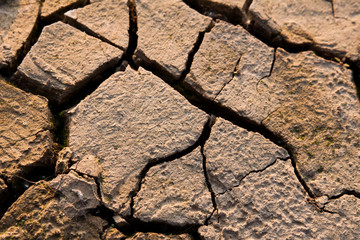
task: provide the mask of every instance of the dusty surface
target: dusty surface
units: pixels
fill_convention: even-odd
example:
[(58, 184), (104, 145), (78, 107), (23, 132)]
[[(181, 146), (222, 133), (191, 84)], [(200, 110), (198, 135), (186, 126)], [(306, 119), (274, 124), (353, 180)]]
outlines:
[(35, 25), (40, 9), (40, 5), (39, 1), (35, 0), (25, 0), (3, 1), (0, 2), (0, 23), (1, 21), (0, 30), (0, 69), (11, 68), (15, 67), (16, 62), (18, 57), (21, 53), (22, 49), (29, 47), (29, 39), (32, 32), (35, 27)]
[(223, 0), (90, 0), (48, 1), (0, 0), (0, 156), (0, 239), (162, 239), (167, 240), (216, 239), (357, 239), (360, 234), (360, 107), (358, 87), (360, 80), (359, 41), (359, 0), (326, 1), (262, 0), (247, 1)]
[(95, 2), (83, 8), (72, 10), (66, 13), (66, 21), (78, 23), (82, 28), (87, 29), (94, 34), (105, 39), (113, 44), (117, 45), (124, 50), (128, 47), (129, 41), (129, 36), (128, 32), (129, 28), (129, 10), (126, 0), (106, 0), (102, 1)]
[(94, 156), (102, 169), (100, 180), (101, 190), (106, 205), (123, 216), (130, 215), (130, 193), (136, 190), (137, 183), (140, 179), (140, 173), (147, 164), (167, 157), (184, 150), (194, 144), (199, 138), (208, 119), (206, 114), (188, 103), (186, 99), (157, 77), (142, 69), (137, 72), (129, 68), (124, 72), (116, 73), (103, 83), (97, 90), (78, 105), (71, 112), (69, 144), (77, 159)]
[(60, 104), (65, 102), (80, 89), (90, 81), (95, 81), (97, 76), (107, 68), (115, 65), (119, 60), (123, 52), (116, 48), (84, 33), (64, 23), (58, 22), (46, 27), (45, 27), (37, 43), (31, 49), (18, 69), (14, 81), (19, 85), (28, 88), (37, 93), (45, 96), (51, 101)]
[[(294, 173), (290, 160), (285, 161), (277, 160), (276, 163), (260, 173), (253, 173), (246, 177), (238, 186), (227, 192), (216, 197), (218, 212), (214, 214), (208, 226), (201, 227), (199, 231), (201, 235), (204, 239), (348, 239), (352, 239), (360, 233), (358, 213), (358, 209), (359, 199), (352, 197), (348, 197), (329, 203), (329, 208), (336, 213), (319, 212), (307, 201), (307, 197), (304, 193)], [(339, 212), (339, 207), (349, 202), (356, 204), (353, 212), (343, 208)]]
[(136, 3), (138, 23), (138, 50), (144, 54), (138, 54), (142, 61), (149, 62), (154, 61), (171, 74), (177, 79), (185, 69), (189, 53), (193, 48), (199, 36), (199, 32), (205, 32), (209, 27), (211, 22), (211, 18), (203, 16), (188, 6), (180, 0), (167, 0), (163, 1), (143, 0), (138, 0)]
[(205, 154), (207, 167), (207, 171), (212, 188), (213, 191), (217, 194), (227, 191), (238, 185), (245, 176), (252, 172), (260, 171), (270, 165), (274, 163), (276, 159), (284, 159), (289, 157), (289, 156), (285, 149), (281, 148), (257, 133), (251, 132), (237, 126), (223, 119), (217, 119), (217, 121), (213, 127), (209, 138), (205, 145)]
[(184, 226), (194, 224), (203, 224), (213, 211), (212, 207), (211, 196), (206, 184), (202, 164), (203, 159), (199, 147), (191, 153), (181, 158), (168, 163), (159, 164), (148, 171), (143, 181), (141, 189), (134, 200), (134, 217), (139, 219), (144, 222), (164, 222), (176, 226)]
[(30, 171), (35, 167), (51, 165), (52, 159), (52, 142), (50, 111), (45, 98), (26, 93), (6, 83), (0, 78), (0, 175), (12, 181), (17, 179), (17, 175), (21, 175)]
[(87, 0), (44, 0), (42, 4), (41, 11), (41, 17), (44, 18), (50, 18), (55, 16), (61, 12), (65, 11), (68, 7), (69, 8), (76, 6), (80, 6), (83, 5), (89, 1)]

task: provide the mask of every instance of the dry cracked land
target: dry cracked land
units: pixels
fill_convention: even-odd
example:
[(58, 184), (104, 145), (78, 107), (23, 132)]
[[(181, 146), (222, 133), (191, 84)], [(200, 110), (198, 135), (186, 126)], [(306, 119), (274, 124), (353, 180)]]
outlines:
[(360, 234), (360, 0), (75, 0), (0, 0), (0, 239), (97, 239), (162, 240), (313, 239), (360, 239)]

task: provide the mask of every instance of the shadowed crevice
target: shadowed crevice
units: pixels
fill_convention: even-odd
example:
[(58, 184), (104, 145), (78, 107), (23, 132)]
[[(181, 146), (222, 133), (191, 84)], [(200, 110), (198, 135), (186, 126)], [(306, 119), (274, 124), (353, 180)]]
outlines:
[[(79, 0), (81, 1), (77, 1), (70, 4), (68, 6), (62, 7), (56, 10), (56, 11), (45, 17), (41, 16), (41, 21), (43, 24), (44, 25), (48, 25), (55, 22), (60, 20), (64, 18), (64, 15), (67, 11), (79, 8), (81, 8), (89, 4), (90, 4), (90, 0)], [(52, 0), (51, 0), (49, 1), (54, 1)]]
[[(210, 182), (207, 169), (207, 164), (205, 151), (204, 147), (205, 145), (205, 141), (201, 146), (201, 152), (203, 159), (203, 168), (204, 176), (208, 190), (210, 193), (213, 206), (213, 210), (209, 217), (206, 219), (205, 224), (206, 225), (208, 225), (211, 218), (214, 214), (214, 213), (218, 211), (216, 200), (216, 196), (212, 188), (211, 182)], [(210, 133), (209, 136), (210, 138)]]
[[(210, 0), (183, 0), (187, 5), (202, 14), (213, 18), (214, 19), (220, 19), (228, 22), (234, 25), (240, 25), (244, 28), (251, 34), (258, 39), (269, 46), (276, 48), (280, 47), (291, 53), (297, 53), (307, 51), (314, 51), (319, 57), (336, 62), (335, 58), (342, 59), (342, 62), (351, 65), (360, 64), (355, 62), (355, 60), (348, 58), (345, 51), (326, 49), (313, 41), (305, 43), (295, 43), (290, 41), (277, 30), (271, 27), (268, 22), (259, 18), (250, 8), (252, 0), (247, 0), (244, 4), (241, 10), (237, 7), (221, 3), (214, 2)], [(333, 15), (335, 15), (333, 3), (333, 0), (326, 0), (331, 3)]]

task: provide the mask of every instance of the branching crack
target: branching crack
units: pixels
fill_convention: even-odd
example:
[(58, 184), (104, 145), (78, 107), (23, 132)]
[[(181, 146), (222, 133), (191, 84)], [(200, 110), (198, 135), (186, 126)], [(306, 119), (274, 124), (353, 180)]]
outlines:
[(133, 63), (136, 65), (132, 68), (136, 69), (140, 66), (156, 75), (161, 78), (166, 82), (171, 85), (175, 85), (181, 83), (186, 77), (189, 72), (190, 72), (193, 61), (195, 55), (198, 51), (203, 41), (204, 37), (206, 33), (211, 31), (215, 24), (212, 20), (203, 32), (199, 32), (197, 39), (194, 44), (192, 49), (188, 53), (188, 57), (185, 64), (185, 69), (181, 72), (180, 76), (176, 76), (158, 62), (147, 57), (141, 49), (137, 49), (133, 57)]
[(155, 166), (166, 162), (170, 162), (182, 157), (190, 153), (198, 147), (204, 144), (207, 139), (209, 138), (211, 127), (212, 118), (211, 116), (205, 125), (202, 132), (200, 136), (194, 144), (183, 150), (161, 159), (154, 160), (148, 163), (142, 170), (135, 189), (131, 192), (129, 196), (131, 200), (130, 202), (131, 216), (130, 214), (129, 220), (133, 219), (134, 211), (134, 199), (137, 195), (141, 189), (143, 181), (147, 173), (151, 168)]
[(278, 161), (276, 160), (286, 161), (290, 159), (290, 157), (289, 157), (282, 159), (281, 158), (273, 159), (275, 160), (263, 168), (262, 169), (254, 170), (250, 171), (244, 175), (244, 176), (239, 179), (237, 184), (228, 189), (226, 189), (225, 191), (215, 194), (218, 195), (222, 195), (228, 192), (231, 192), (234, 188), (239, 187), (242, 183), (243, 180), (247, 177), (252, 174), (259, 173), (263, 172), (272, 166)]
[[(321, 46), (312, 40), (309, 42), (299, 43), (291, 42), (278, 31), (270, 26), (267, 21), (263, 20), (252, 11), (249, 9), (253, 1), (251, 0), (246, 0), (241, 9), (234, 7), (229, 4), (225, 4), (215, 3), (211, 1), (195, 1), (183, 0), (187, 5), (202, 14), (217, 19), (221, 19), (235, 25), (240, 25), (255, 37), (271, 47), (280, 47), (291, 53), (297, 53), (311, 50), (315, 52), (318, 56), (328, 60), (335, 61), (333, 58), (344, 59), (344, 63), (351, 65), (359, 64), (359, 60), (349, 59), (346, 56), (346, 52), (338, 50), (329, 49)], [(333, 0), (325, 0), (331, 2), (332, 14), (335, 18), (335, 9)]]

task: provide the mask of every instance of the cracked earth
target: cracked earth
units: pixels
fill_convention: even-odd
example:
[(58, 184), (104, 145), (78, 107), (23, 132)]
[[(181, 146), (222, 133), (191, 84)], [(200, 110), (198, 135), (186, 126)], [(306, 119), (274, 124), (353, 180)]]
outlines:
[(89, 0), (0, 0), (0, 239), (150, 239), (178, 240), (203, 239), (360, 239), (360, 110), (359, 92), (360, 78), (360, 2), (356, 0), (304, 0)]

